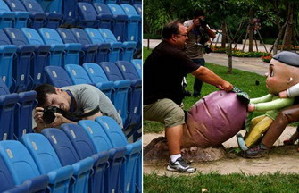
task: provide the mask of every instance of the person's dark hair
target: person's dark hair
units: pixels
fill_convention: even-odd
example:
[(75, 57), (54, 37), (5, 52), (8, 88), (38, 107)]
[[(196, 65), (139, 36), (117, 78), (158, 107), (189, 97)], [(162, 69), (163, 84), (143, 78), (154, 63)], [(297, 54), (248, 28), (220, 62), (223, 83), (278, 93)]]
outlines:
[(170, 37), (174, 34), (179, 34), (179, 24), (181, 24), (181, 22), (177, 20), (173, 21), (172, 21), (168, 23), (163, 27), (162, 32), (162, 37), (163, 39), (167, 39), (172, 38)]
[(195, 10), (193, 15), (195, 19), (196, 18), (200, 16), (205, 16), (204, 12), (202, 11), (204, 10)]
[(37, 93), (37, 102), (38, 102), (37, 106), (42, 107), (45, 105), (46, 101), (46, 94), (54, 94), (56, 93), (55, 88), (51, 85), (47, 84), (43, 84), (34, 89)]

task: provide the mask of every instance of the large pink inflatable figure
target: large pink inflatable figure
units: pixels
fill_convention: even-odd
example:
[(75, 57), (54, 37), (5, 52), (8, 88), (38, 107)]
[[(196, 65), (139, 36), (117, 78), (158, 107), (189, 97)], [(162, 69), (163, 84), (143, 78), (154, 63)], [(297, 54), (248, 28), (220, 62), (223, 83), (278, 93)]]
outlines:
[(187, 122), (184, 128), (184, 133), (182, 143), (182, 147), (213, 147), (218, 146), (230, 138), (236, 135), (238, 131), (244, 127), (246, 117), (247, 103), (241, 101), (235, 92), (231, 92), (227, 93), (226, 91), (219, 90), (221, 91), (216, 91), (198, 101), (190, 110), (187, 114)]

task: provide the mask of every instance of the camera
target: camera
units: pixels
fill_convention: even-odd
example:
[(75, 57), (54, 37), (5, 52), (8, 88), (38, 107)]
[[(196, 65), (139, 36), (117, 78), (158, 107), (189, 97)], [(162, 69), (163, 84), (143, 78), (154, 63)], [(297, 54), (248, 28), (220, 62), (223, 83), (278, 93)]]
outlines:
[(54, 113), (59, 113), (63, 114), (64, 111), (61, 109), (55, 106), (48, 106), (44, 108), (44, 112), (43, 117), (44, 122), (48, 124), (54, 122), (55, 117)]
[(206, 45), (204, 47), (205, 53), (209, 54), (210, 52), (211, 54), (212, 50), (210, 46)]

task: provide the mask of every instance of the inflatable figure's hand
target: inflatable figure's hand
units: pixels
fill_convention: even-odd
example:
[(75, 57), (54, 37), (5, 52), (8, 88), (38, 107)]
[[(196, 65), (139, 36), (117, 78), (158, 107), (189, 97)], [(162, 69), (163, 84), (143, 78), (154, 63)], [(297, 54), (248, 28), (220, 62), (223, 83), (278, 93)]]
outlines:
[(247, 110), (249, 112), (253, 112), (255, 108), (253, 104), (249, 104)]
[(287, 98), (288, 97), (287, 93), (286, 89), (285, 91), (278, 92), (280, 93), (278, 94), (280, 98)]

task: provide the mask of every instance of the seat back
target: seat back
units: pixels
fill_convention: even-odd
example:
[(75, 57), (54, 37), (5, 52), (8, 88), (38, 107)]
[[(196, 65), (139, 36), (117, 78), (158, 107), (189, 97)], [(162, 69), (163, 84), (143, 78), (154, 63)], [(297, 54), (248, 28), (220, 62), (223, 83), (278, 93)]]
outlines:
[(110, 81), (123, 80), (124, 80), (124, 79), (119, 69), (114, 63), (107, 62), (103, 62), (101, 63), (100, 64), (100, 65), (104, 71), (106, 75), (106, 76)]
[(60, 161), (63, 166), (68, 165), (70, 165), (79, 162), (80, 159), (78, 154), (72, 145), (71, 141), (69, 139), (65, 133), (61, 130), (52, 128), (50, 128), (42, 130), (42, 134), (49, 140), (55, 151)]
[(72, 32), (76, 38), (78, 42), (79, 43), (83, 45), (85, 45), (92, 44), (92, 43), (89, 38), (85, 30), (84, 29), (80, 29), (75, 28), (71, 29)]
[(54, 149), (47, 138), (43, 135), (38, 133), (31, 133), (29, 134), (23, 135), (20, 141), (26, 146), (34, 160), (37, 165), (39, 170), (41, 174), (46, 174), (61, 167), (62, 167), (58, 157), (55, 152)]
[(97, 14), (95, 9), (92, 4), (83, 2), (79, 2), (78, 5), (79, 18), (81, 22), (92, 22), (90, 23), (86, 23), (81, 27), (97, 27), (97, 25), (95, 24), (97, 20)]
[(42, 29), (38, 29), (38, 31), (40, 34), (46, 45), (63, 45), (62, 39), (60, 37), (58, 33), (55, 29), (41, 28)]
[(101, 34), (105, 41), (106, 42), (118, 42), (118, 41), (115, 37), (111, 30), (107, 29), (98, 29), (98, 30)]
[(85, 69), (90, 79), (93, 83), (104, 82), (105, 82), (109, 81), (106, 76), (104, 70), (96, 63), (84, 63), (83, 66)]
[(72, 33), (70, 29), (60, 28), (58, 28), (57, 31), (65, 44), (74, 43), (78, 43), (77, 39), (76, 38), (73, 33)]
[(4, 0), (8, 6), (9, 6), (11, 11), (16, 12), (27, 12), (27, 11), (23, 4), (18, 0)]
[(49, 66), (45, 67), (46, 76), (47, 80), (47, 83), (51, 84), (56, 87), (61, 88), (61, 87), (70, 86), (72, 85), (72, 81), (69, 76), (67, 72), (61, 67), (57, 66)]
[(14, 184), (17, 185), (21, 184), (26, 180), (39, 176), (40, 174), (36, 165), (28, 150), (21, 143), (21, 142), (13, 140), (6, 140), (4, 141), (0, 141), (0, 154), (13, 177)]
[(65, 67), (65, 69), (68, 73), (74, 85), (79, 84), (92, 84), (92, 81), (90, 80), (88, 75), (84, 68), (82, 66), (74, 64), (66, 64)]
[(13, 28), (8, 28), (4, 29), (4, 30), (6, 34), (9, 38), (11, 41), (13, 45), (21, 46), (25, 46), (29, 43), (26, 37), (23, 32), (19, 29)]
[(32, 45), (45, 45), (45, 44), (39, 33), (38, 33), (36, 29), (27, 28), (23, 28), (21, 29), (27, 39), (29, 44)]
[(83, 120), (78, 122), (78, 124), (83, 127), (84, 131), (85, 130), (95, 147), (97, 152), (100, 152), (107, 151), (112, 148), (112, 144), (110, 139), (108, 137), (105, 132), (97, 122), (89, 120)]
[(142, 16), (142, 4), (134, 4), (134, 6), (138, 14)]
[(35, 0), (21, 0), (22, 3), (25, 7), (28, 12), (33, 13), (44, 13), (44, 11), (41, 6), (42, 5), (38, 4)]
[(10, 13), (11, 11), (7, 4), (3, 1), (0, 1), (0, 13)]
[(110, 9), (113, 15), (114, 20), (113, 25), (113, 33), (119, 42), (120, 41), (127, 41), (128, 27), (128, 17), (126, 14), (118, 4), (108, 4), (108, 6)]
[(101, 44), (105, 42), (104, 38), (102, 36), (98, 30), (96, 29), (90, 28), (86, 28), (85, 30), (87, 33), (90, 40), (93, 44)]
[(115, 147), (123, 147), (127, 145), (128, 143), (127, 139), (124, 134), (122, 130), (118, 124), (110, 117), (106, 116), (96, 117), (96, 122), (98, 122), (104, 130), (106, 134), (109, 138), (114, 148)]
[(130, 61), (134, 64), (135, 69), (136, 69), (139, 76), (139, 79), (142, 79), (142, 60), (140, 59), (134, 59)]
[(60, 126), (67, 135), (71, 141), (71, 142), (73, 146), (76, 150), (81, 160), (82, 159), (83, 159), (93, 155), (97, 153), (96, 149), (93, 143), (89, 137), (88, 136), (88, 135), (80, 125), (71, 123), (65, 123)]
[(116, 62), (116, 64), (118, 67), (123, 76), (126, 80), (136, 80), (140, 79), (137, 71), (133, 64), (129, 62), (123, 61), (120, 61)]

